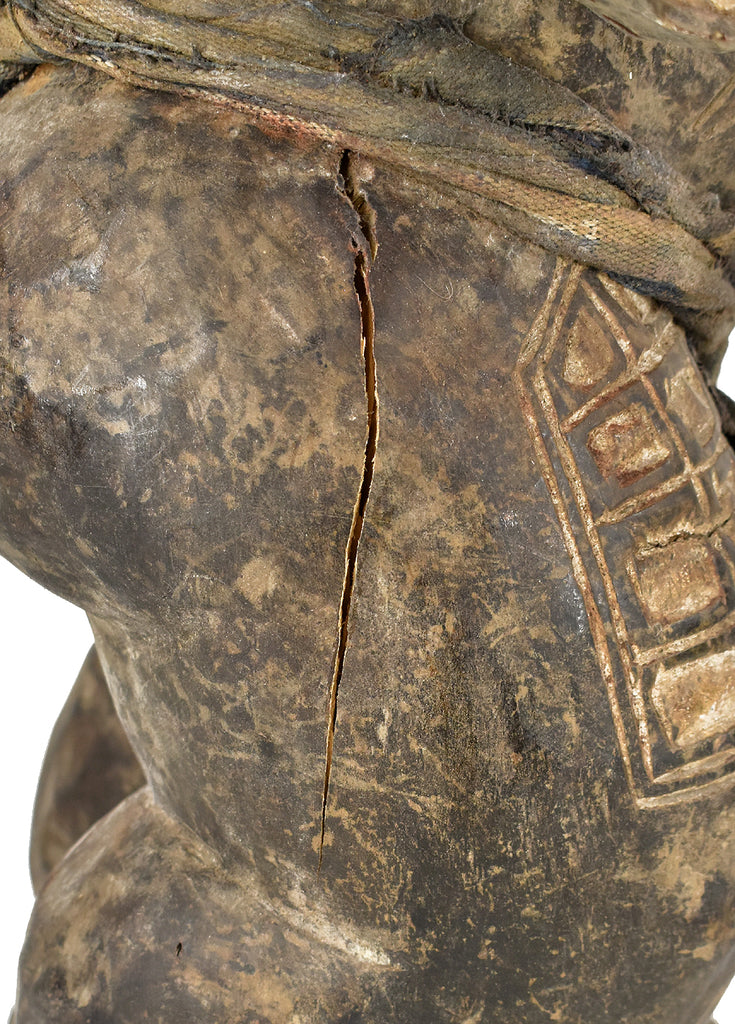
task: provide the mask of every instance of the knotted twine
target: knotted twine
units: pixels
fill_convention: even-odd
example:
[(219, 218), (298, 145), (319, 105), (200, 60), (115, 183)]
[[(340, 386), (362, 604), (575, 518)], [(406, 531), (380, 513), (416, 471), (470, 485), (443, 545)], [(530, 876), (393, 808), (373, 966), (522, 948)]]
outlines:
[(79, 61), (131, 84), (197, 97), (239, 109), (248, 119), (310, 135), (400, 169), (408, 177), (428, 182), (475, 213), (488, 217), (543, 248), (605, 272), (670, 306), (688, 331), (704, 368), (714, 373), (735, 319), (734, 262), (735, 216), (720, 209), (717, 197), (702, 193), (568, 89), (467, 39), (458, 23), (440, 15), (422, 20), (399, 19), (362, 3), (353, 6), (349, 0), (293, 0), (283, 3), (248, 0), (10, 0), (0, 7), (0, 61), (38, 63), (52, 59)]

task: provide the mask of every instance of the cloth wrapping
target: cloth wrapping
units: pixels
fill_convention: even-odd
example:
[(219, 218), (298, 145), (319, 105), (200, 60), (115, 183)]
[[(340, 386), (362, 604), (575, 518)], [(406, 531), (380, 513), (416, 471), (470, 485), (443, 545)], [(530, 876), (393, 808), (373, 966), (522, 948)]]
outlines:
[(186, 4), (165, 0), (13, 0), (0, 9), (0, 58), (18, 65), (55, 59), (79, 61), (135, 85), (199, 97), (238, 108), (249, 119), (308, 134), (401, 169), (408, 178), (428, 180), (473, 212), (483, 214), (545, 249), (592, 266), (669, 305), (687, 329), (705, 370), (714, 374), (735, 319), (735, 215), (722, 211), (716, 196), (698, 193), (677, 173), (566, 88), (469, 40), (450, 17), (409, 20), (344, 1), (277, 4), (256, 0), (194, 0)]

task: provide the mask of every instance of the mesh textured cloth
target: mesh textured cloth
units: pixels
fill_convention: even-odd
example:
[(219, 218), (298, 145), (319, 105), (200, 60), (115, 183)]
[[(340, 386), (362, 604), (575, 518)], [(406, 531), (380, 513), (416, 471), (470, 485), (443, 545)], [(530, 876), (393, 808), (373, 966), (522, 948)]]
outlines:
[(735, 319), (735, 216), (721, 210), (716, 196), (698, 193), (677, 173), (566, 88), (469, 40), (449, 15), (418, 19), (398, 17), (392, 7), (336, 2), (274, 4), (258, 0), (190, 0), (13, 0), (0, 9), (0, 58), (13, 63), (59, 59), (80, 61), (132, 84), (196, 96), (238, 108), (248, 117), (310, 134), (402, 169), (410, 178), (431, 180), (468, 208), (487, 215), (528, 240), (603, 271), (671, 306), (689, 331), (705, 369), (714, 370)]

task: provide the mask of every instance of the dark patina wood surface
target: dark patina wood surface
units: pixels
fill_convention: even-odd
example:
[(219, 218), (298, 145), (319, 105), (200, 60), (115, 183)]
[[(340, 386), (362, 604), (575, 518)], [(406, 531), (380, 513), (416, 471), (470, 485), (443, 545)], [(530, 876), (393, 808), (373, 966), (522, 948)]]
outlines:
[[(40, 798), (36, 847), (42, 884), (22, 957), (15, 1024), (211, 1021), (233, 1024), (518, 1024), (690, 1024), (707, 1021), (735, 966), (733, 621), (735, 617), (734, 460), (699, 365), (716, 362), (704, 325), (727, 326), (735, 163), (730, 157), (735, 59), (730, 53), (633, 38), (578, 4), (502, 4), (435, 11), (432, 5), (375, 5), (374, 18), (458, 16), (468, 46), (489, 50), (571, 90), (688, 184), (656, 211), (697, 242), (683, 247), (723, 283), (702, 289), (708, 309), (661, 290), (668, 263), (649, 296), (554, 244), (554, 234), (529, 239), (481, 196), (424, 169), (281, 117), (248, 117), (238, 104), (137, 87), (76, 63), (40, 66), (0, 99), (1, 257), (0, 312), (0, 551), (35, 578), (88, 610), (105, 679), (132, 749), (119, 745), (121, 801), (60, 858), (74, 827), (46, 854), (55, 800)], [(45, 783), (57, 776), (84, 712), (93, 719), (106, 700), (104, 688), (58, 730)], [(622, 191), (595, 167), (594, 202)], [(620, 208), (657, 219), (626, 191)], [(87, 791), (88, 823), (109, 808)], [(443, 104), (429, 88), (422, 100), (439, 120)], [(693, 196), (717, 196), (697, 220)]]

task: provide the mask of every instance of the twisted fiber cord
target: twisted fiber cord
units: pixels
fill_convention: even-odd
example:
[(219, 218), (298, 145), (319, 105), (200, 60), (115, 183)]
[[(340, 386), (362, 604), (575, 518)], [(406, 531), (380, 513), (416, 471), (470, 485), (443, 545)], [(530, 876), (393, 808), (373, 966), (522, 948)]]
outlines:
[(21, 49), (29, 61), (56, 58), (82, 62), (129, 83), (204, 98), (239, 109), (252, 121), (288, 128), (355, 151), (449, 190), (466, 206), (501, 223), (533, 243), (606, 272), (672, 306), (693, 337), (705, 367), (714, 367), (735, 318), (735, 290), (726, 270), (735, 240), (735, 218), (708, 195), (697, 194), (686, 181), (568, 90), (469, 41), (447, 17), (408, 22), (340, 0), (284, 3), (250, 0), (144, 0), (10, 0), (0, 11), (0, 59), (17, 60)]

